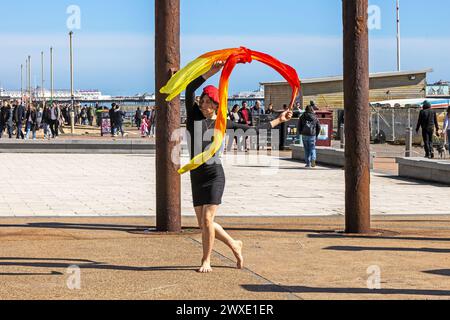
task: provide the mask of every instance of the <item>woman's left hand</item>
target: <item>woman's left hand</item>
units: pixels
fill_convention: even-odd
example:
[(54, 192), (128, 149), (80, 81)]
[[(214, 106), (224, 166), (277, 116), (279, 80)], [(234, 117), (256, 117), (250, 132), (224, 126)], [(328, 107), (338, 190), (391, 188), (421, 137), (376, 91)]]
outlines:
[(293, 112), (290, 110), (288, 110), (284, 112), (280, 115), (280, 119), (282, 122), (286, 122), (291, 120), (293, 116)]

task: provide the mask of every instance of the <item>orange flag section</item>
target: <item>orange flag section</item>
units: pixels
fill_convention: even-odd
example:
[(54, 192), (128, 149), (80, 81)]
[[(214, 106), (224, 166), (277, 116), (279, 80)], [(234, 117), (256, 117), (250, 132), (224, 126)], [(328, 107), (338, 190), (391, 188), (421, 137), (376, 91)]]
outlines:
[(216, 61), (227, 61), (222, 71), (219, 88), (220, 103), (215, 126), (214, 139), (210, 147), (201, 154), (196, 156), (185, 166), (179, 170), (180, 175), (196, 169), (210, 160), (221, 148), (226, 133), (228, 106), (228, 95), (229, 79), (233, 70), (237, 64), (246, 63), (250, 63), (255, 60), (265, 64), (273, 68), (288, 81), (292, 88), (292, 96), (290, 106), (291, 110), (300, 90), (300, 81), (296, 70), (271, 56), (266, 54), (241, 47), (242, 48), (225, 49), (206, 53), (190, 63), (184, 68), (175, 74), (169, 81), (166, 86), (162, 88), (160, 92), (168, 95), (166, 100), (170, 101), (180, 94), (193, 81), (210, 70), (213, 65)]

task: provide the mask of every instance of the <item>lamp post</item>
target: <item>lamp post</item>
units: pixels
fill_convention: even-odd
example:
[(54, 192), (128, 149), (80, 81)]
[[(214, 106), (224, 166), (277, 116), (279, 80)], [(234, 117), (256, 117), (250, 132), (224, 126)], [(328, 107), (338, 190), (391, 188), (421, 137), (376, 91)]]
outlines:
[(43, 106), (45, 103), (45, 98), (44, 81), (44, 53), (42, 50), (41, 55), (41, 92)]
[(397, 24), (397, 70), (400, 71), (401, 71), (401, 40), (400, 21), (400, 0), (397, 0), (396, 3)]
[(29, 102), (31, 105), (32, 99), (32, 93), (31, 76), (31, 57), (29, 54), (28, 59), (28, 79), (29, 97)]
[(74, 77), (73, 56), (73, 31), (69, 31), (70, 47), (70, 77), (71, 89), (70, 88), (71, 95), (71, 108), (70, 112), (71, 128), (71, 133), (73, 136), (75, 129), (75, 119), (74, 98)]
[(51, 90), (50, 88), (51, 103), (53, 103), (54, 93), (54, 77), (53, 60), (53, 47), (50, 47), (50, 80)]
[(23, 64), (21, 64), (20, 69), (21, 67), (21, 72), (20, 76), (21, 82), (21, 101), (23, 98)]

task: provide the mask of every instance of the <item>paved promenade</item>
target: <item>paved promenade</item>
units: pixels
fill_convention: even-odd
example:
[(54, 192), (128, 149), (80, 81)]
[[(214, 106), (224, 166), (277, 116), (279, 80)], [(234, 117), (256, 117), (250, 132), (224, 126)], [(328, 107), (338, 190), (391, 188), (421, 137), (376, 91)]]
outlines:
[[(95, 155), (15, 154), (0, 154), (0, 175), (2, 183), (2, 191), (0, 195), (0, 217), (20, 217), (111, 216), (148, 216), (155, 215), (155, 160), (154, 156), (138, 155)], [(344, 214), (344, 170), (320, 167), (315, 170), (306, 170), (303, 164), (284, 159), (266, 156), (260, 157), (239, 155), (226, 159), (225, 166), (227, 181), (224, 203), (219, 212), (221, 216), (325, 216)], [(402, 215), (407, 214), (415, 215), (449, 214), (448, 205), (449, 187), (441, 185), (401, 179), (375, 172), (372, 176), (372, 214)], [(182, 177), (183, 190), (182, 197), (183, 215), (193, 215), (189, 174)], [(384, 172), (388, 172), (387, 168), (389, 164), (380, 164)]]
[[(144, 216), (155, 215), (155, 160), (154, 156), (136, 155), (106, 155), (0, 154), (0, 175), (2, 182), (0, 197), (0, 216), (13, 217), (32, 216), (36, 217), (49, 216)], [(218, 213), (223, 216), (323, 216), (344, 214), (344, 170), (319, 167), (315, 170), (306, 170), (301, 163), (275, 157), (261, 156), (232, 156), (225, 163), (227, 182), (223, 205)], [(383, 214), (395, 215), (404, 214), (448, 214), (448, 197), (449, 187), (433, 184), (400, 179), (375, 172), (372, 176), (372, 211), (374, 215)], [(183, 191), (182, 196), (182, 207), (184, 215), (193, 215), (189, 174), (182, 176)]]

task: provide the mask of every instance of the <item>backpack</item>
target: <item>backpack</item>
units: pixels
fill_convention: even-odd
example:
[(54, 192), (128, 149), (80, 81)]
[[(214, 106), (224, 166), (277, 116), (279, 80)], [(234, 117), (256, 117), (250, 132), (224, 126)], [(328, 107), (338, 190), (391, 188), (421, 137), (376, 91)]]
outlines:
[(301, 135), (308, 136), (316, 136), (316, 131), (317, 119), (309, 119), (303, 118), (303, 128), (301, 132)]

